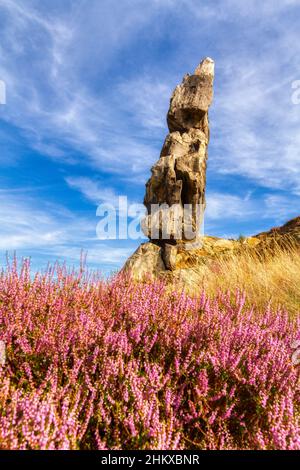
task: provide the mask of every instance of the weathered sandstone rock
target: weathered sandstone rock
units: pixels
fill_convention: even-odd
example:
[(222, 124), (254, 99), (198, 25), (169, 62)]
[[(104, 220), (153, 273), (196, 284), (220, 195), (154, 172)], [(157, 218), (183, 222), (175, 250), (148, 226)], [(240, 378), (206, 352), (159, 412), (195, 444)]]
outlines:
[(193, 75), (186, 75), (181, 84), (176, 87), (171, 98), (167, 121), (170, 132), (165, 139), (158, 162), (152, 168), (152, 174), (146, 185), (144, 203), (147, 209), (147, 215), (142, 224), (144, 232), (151, 242), (142, 244), (127, 262), (125, 266), (125, 270), (130, 270), (136, 279), (141, 279), (146, 276), (153, 278), (159, 277), (161, 273), (174, 273), (180, 267), (186, 266), (190, 267), (198, 263), (199, 247), (199, 229), (202, 222), (205, 202), (207, 147), (209, 142), (209, 131), (208, 110), (212, 102), (213, 96), (214, 64), (211, 58), (206, 58), (199, 64)]
[(178, 131), (183, 132), (193, 128), (201, 129), (205, 134), (207, 138), (209, 133), (207, 113), (212, 101), (213, 96), (214, 62), (209, 58), (205, 58), (196, 69), (193, 75), (186, 75), (181, 85), (177, 86), (171, 99), (167, 120), (170, 132)]
[(144, 233), (162, 247), (162, 256), (166, 269), (173, 270), (175, 266), (174, 260), (178, 246), (185, 242), (196, 242), (202, 221), (205, 205), (206, 168), (207, 150), (209, 139), (208, 111), (213, 97), (214, 62), (206, 57), (196, 69), (193, 75), (186, 75), (181, 85), (177, 86), (171, 98), (167, 119), (170, 132), (166, 138), (158, 162), (152, 167), (152, 174), (146, 186), (146, 191), (144, 201), (148, 214), (143, 223)]
[[(213, 268), (215, 262), (225, 257), (235, 256), (242, 255), (246, 252), (250, 252), (255, 251), (262, 260), (265, 255), (269, 257), (273, 251), (275, 256), (279, 247), (289, 249), (291, 246), (300, 250), (300, 216), (283, 225), (257, 235), (239, 240), (232, 240), (206, 236), (201, 239), (201, 247), (190, 250), (186, 248), (184, 244), (169, 248), (170, 244), (165, 251), (157, 244), (151, 242), (145, 243), (139, 247), (137, 251), (130, 257), (125, 265), (124, 269), (129, 272), (135, 280), (161, 279), (170, 284), (182, 288), (192, 294), (198, 292), (205, 281), (206, 276), (209, 270)], [(165, 253), (167, 253), (170, 265), (166, 267)]]
[[(191, 292), (197, 291), (202, 283), (208, 270), (212, 269), (217, 259), (243, 253), (248, 250), (255, 250), (259, 256), (275, 252), (278, 246), (289, 247), (291, 243), (300, 248), (300, 216), (281, 226), (255, 236), (236, 240), (229, 240), (206, 236), (201, 238), (198, 234), (205, 205), (207, 148), (209, 141), (209, 131), (208, 110), (213, 97), (214, 62), (206, 57), (196, 69), (193, 75), (186, 75), (181, 85), (177, 86), (172, 96), (167, 117), (169, 131), (162, 148), (160, 158), (152, 169), (152, 175), (147, 183), (144, 201), (148, 214), (143, 222), (143, 229), (150, 241), (141, 245), (126, 263), (123, 269), (130, 272), (134, 280), (162, 279), (168, 283), (180, 286)], [(185, 205), (191, 206), (191, 210), (186, 217)], [(151, 210), (155, 204), (155, 211)], [(197, 210), (200, 206), (200, 214)]]

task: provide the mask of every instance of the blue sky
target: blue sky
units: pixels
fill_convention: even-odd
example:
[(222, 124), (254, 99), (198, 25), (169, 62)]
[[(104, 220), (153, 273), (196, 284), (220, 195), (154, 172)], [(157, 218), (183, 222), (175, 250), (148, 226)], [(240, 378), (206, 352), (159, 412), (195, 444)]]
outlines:
[(211, 135), (209, 154), (207, 200), (205, 231), (210, 234), (230, 237), (253, 234), (284, 222), (300, 213), (300, 106), (292, 103), (292, 82), (300, 79), (300, 0), (218, 0), (212, 1), (190, 0), (0, 0), (0, 79), (6, 83), (7, 104), (0, 106), (0, 249), (2, 261), (7, 251), (31, 257), (34, 267), (39, 268), (56, 259), (77, 264), (81, 250), (88, 252), (88, 264), (106, 273), (118, 269), (140, 242), (96, 239), (97, 204), (125, 195), (133, 202), (142, 202), (145, 182), (149, 178), (151, 165), (157, 160), (167, 130), (165, 117), (171, 93), (184, 74), (193, 71), (203, 57), (210, 55), (216, 62), (215, 97), (210, 113)]

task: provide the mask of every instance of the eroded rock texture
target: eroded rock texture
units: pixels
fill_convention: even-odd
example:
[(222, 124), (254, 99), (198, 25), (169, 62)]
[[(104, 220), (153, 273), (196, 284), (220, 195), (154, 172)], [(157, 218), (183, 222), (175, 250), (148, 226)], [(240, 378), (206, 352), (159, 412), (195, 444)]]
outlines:
[[(208, 110), (213, 98), (214, 63), (212, 59), (206, 57), (196, 69), (193, 75), (186, 75), (182, 83), (176, 87), (172, 96), (167, 117), (167, 121), (170, 132), (166, 138), (158, 162), (152, 167), (152, 174), (146, 186), (146, 192), (144, 201), (148, 214), (144, 222), (144, 230), (150, 240), (161, 246), (163, 259), (166, 269), (173, 270), (175, 263), (177, 247), (196, 240), (205, 207), (206, 172), (207, 150), (209, 139), (209, 129)], [(155, 211), (155, 205), (166, 205), (159, 208)], [(183, 208), (190, 208), (183, 213)]]
[[(152, 167), (152, 175), (146, 186), (145, 203), (149, 214), (145, 224), (145, 230), (148, 234), (151, 223), (158, 231), (157, 239), (149, 234), (150, 241), (142, 244), (128, 260), (123, 268), (124, 272), (129, 272), (134, 280), (139, 281), (161, 279), (168, 284), (185, 289), (191, 294), (198, 293), (208, 270), (216, 268), (216, 262), (223, 258), (238, 256), (248, 250), (257, 253), (262, 260), (264, 256), (277, 255), (279, 246), (285, 249), (296, 246), (300, 251), (300, 217), (295, 218), (284, 225), (258, 235), (240, 240), (230, 240), (207, 236), (201, 237), (199, 245), (187, 243), (186, 239), (164, 239), (160, 215), (174, 209), (168, 222), (172, 226), (172, 220), (178, 224), (181, 232), (184, 228), (184, 222), (181, 218), (181, 210), (184, 204), (188, 203), (193, 205), (205, 203), (205, 196), (207, 149), (209, 138), (208, 109), (212, 101), (213, 93), (214, 62), (207, 58), (197, 67), (194, 75), (184, 77), (182, 84), (176, 87), (171, 100), (167, 119), (170, 132), (166, 138), (158, 162)], [(159, 214), (150, 214), (151, 204), (165, 204)]]

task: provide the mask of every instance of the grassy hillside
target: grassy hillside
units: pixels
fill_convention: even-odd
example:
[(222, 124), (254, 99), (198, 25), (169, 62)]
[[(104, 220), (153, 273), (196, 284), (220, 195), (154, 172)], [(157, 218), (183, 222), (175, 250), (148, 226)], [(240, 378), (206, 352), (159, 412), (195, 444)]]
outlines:
[(288, 310), (291, 315), (297, 315), (300, 311), (300, 253), (299, 246), (292, 242), (288, 243), (283, 247), (275, 241), (271, 246), (267, 246), (259, 250), (242, 250), (241, 253), (233, 252), (226, 256), (220, 257), (213, 262), (207, 269), (203, 268), (203, 275), (202, 286), (210, 295), (214, 295), (216, 289), (227, 290), (234, 292), (237, 286), (247, 293), (247, 303), (263, 309), (268, 301), (273, 308), (282, 307)]

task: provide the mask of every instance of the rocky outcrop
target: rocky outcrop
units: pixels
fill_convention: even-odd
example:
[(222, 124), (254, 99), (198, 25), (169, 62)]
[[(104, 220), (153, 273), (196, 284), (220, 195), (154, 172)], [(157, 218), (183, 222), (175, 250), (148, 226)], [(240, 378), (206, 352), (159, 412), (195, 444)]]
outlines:
[[(142, 244), (127, 262), (124, 270), (129, 270), (136, 279), (142, 279), (148, 276), (153, 279), (163, 275), (175, 277), (182, 268), (192, 268), (196, 266), (201, 258), (203, 241), (199, 236), (199, 230), (202, 222), (205, 205), (206, 171), (209, 137), (209, 126), (208, 111), (213, 99), (214, 61), (206, 57), (198, 66), (193, 74), (184, 76), (182, 83), (175, 88), (170, 101), (170, 105), (167, 115), (167, 122), (169, 131), (162, 148), (159, 160), (152, 168), (152, 174), (146, 185), (146, 189), (144, 201), (148, 214), (142, 224), (145, 235), (151, 240), (147, 243)], [(206, 249), (210, 244), (206, 241)]]
[[(177, 246), (167, 245), (163, 248), (157, 244), (152, 242), (143, 243), (127, 261), (124, 269), (132, 274), (133, 278), (139, 281), (147, 279), (152, 280), (159, 278), (168, 281), (182, 280), (188, 286), (199, 283), (203, 266), (207, 265), (218, 256), (222, 256), (231, 253), (236, 250), (241, 246), (240, 242), (236, 240), (228, 240), (207, 236), (202, 239), (201, 247), (188, 250), (183, 244)], [(171, 252), (166, 255), (170, 264), (166, 266), (165, 252), (170, 249)]]
[(125, 270), (129, 271), (135, 280), (141, 281), (146, 280), (162, 279), (169, 284), (176, 284), (191, 293), (198, 291), (203, 282), (208, 271), (214, 267), (215, 261), (233, 256), (237, 260), (239, 255), (256, 253), (260, 259), (278, 254), (278, 249), (292, 249), (295, 254), (295, 248), (300, 251), (300, 216), (283, 225), (251, 237), (242, 238), (238, 240), (230, 239), (224, 239), (208, 236), (203, 236), (201, 247), (190, 250), (186, 250), (183, 245), (176, 246), (176, 251), (171, 253), (170, 259), (172, 264), (168, 270), (163, 261), (163, 248), (152, 242), (143, 243), (134, 254), (130, 257), (125, 266)]
[(205, 206), (207, 148), (209, 140), (209, 131), (208, 110), (213, 98), (214, 62), (209, 58), (205, 58), (196, 69), (193, 75), (186, 75), (180, 85), (176, 87), (171, 98), (167, 121), (170, 132), (166, 138), (158, 162), (153, 166), (151, 178), (147, 181), (144, 202), (148, 214), (143, 223), (143, 230), (150, 240), (160, 246), (162, 250), (162, 259), (166, 269), (171, 270), (175, 269), (175, 260), (178, 247), (182, 248), (186, 245), (188, 250), (191, 246), (191, 242), (196, 244)]
[[(209, 236), (199, 237), (199, 230), (205, 207), (207, 149), (209, 141), (209, 127), (208, 112), (213, 96), (214, 62), (207, 57), (200, 64), (192, 75), (186, 75), (180, 85), (176, 87), (171, 99), (167, 119), (169, 131), (164, 143), (159, 160), (152, 168), (152, 174), (146, 185), (144, 203), (147, 209), (147, 215), (143, 223), (144, 233), (149, 237), (150, 241), (141, 245), (125, 264), (124, 270), (129, 271), (134, 279), (139, 280), (159, 278), (171, 283), (175, 282), (187, 289), (193, 291), (198, 288), (207, 270), (211, 268), (217, 258), (242, 253), (246, 250), (255, 250), (260, 256), (275, 251), (278, 245), (286, 247), (295, 242), (300, 248), (300, 216), (280, 227), (253, 237), (243, 238), (239, 240), (227, 240)], [(184, 209), (187, 205), (192, 211), (187, 211), (188, 217)]]

